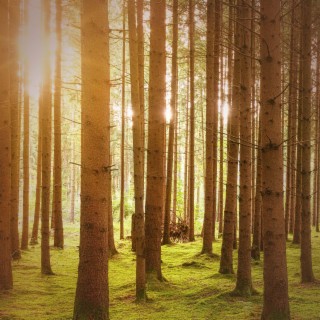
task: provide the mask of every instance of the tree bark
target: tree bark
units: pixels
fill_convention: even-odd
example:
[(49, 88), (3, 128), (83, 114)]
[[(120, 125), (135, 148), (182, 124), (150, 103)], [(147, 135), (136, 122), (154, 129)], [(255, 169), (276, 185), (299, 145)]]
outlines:
[(11, 118), (10, 95), (10, 60), (9, 51), (10, 47), (9, 28), (9, 1), (4, 1), (0, 7), (0, 68), (1, 72), (0, 83), (0, 106), (1, 110), (0, 115), (0, 124), (1, 128), (0, 143), (0, 249), (0, 291), (12, 289), (13, 285), (11, 261), (10, 223), (11, 201)]
[(213, 229), (213, 185), (215, 177), (213, 175), (213, 142), (214, 102), (213, 92), (214, 60), (213, 52), (214, 46), (214, 14), (215, 6), (214, 0), (207, 0), (207, 30), (206, 53), (207, 51), (206, 60), (206, 155), (205, 178), (205, 208), (203, 230), (203, 244), (201, 253), (211, 255), (212, 253)]
[(108, 11), (108, 1), (94, 0), (82, 0), (81, 33), (81, 54), (82, 96), (81, 100), (82, 116), (81, 127), (82, 133), (81, 156), (81, 198), (80, 257), (78, 271), (78, 278), (74, 308), (73, 320), (94, 319), (104, 320), (109, 319), (108, 268), (108, 219), (110, 207), (111, 184), (110, 159), (110, 141), (109, 108), (110, 82), (109, 55), (109, 34)]
[(264, 251), (264, 292), (263, 309), (261, 319), (290, 319), (290, 314), (288, 296), (288, 281), (286, 263), (286, 239), (284, 221), (283, 186), (283, 160), (281, 134), (281, 66), (280, 59), (281, 55), (280, 46), (280, 1), (276, 0), (261, 0), (261, 106), (262, 186), (263, 241)]
[(62, 249), (64, 246), (63, 221), (62, 216), (62, 174), (61, 161), (62, 163), (61, 154), (61, 56), (62, 34), (62, 0), (56, 0), (56, 34), (57, 40), (56, 59), (55, 82), (54, 105), (54, 179), (53, 200), (54, 198), (53, 213), (55, 223), (54, 230), (54, 246)]
[(312, 265), (311, 234), (311, 150), (311, 96), (312, 92), (311, 51), (312, 46), (311, 33), (312, 21), (310, 18), (312, 15), (312, 0), (306, 0), (301, 3), (302, 9), (302, 46), (301, 50), (302, 58), (302, 81), (301, 85), (303, 110), (302, 117), (302, 136), (302, 142), (301, 146), (302, 150), (301, 184), (302, 188), (301, 193), (301, 254), (300, 258), (301, 264), (301, 279), (303, 283), (315, 281), (314, 280)]
[(163, 185), (164, 164), (163, 160), (164, 154), (165, 104), (166, 80), (165, 82), (166, 66), (165, 46), (166, 38), (166, 27), (165, 23), (166, 9), (166, 1), (151, 0), (150, 5), (150, 57), (149, 100), (148, 144), (146, 201), (145, 214), (146, 219), (145, 224), (146, 236), (146, 271), (151, 274), (155, 274), (159, 280), (162, 280), (161, 265), (161, 235), (162, 215), (164, 202)]
[(50, 275), (53, 274), (51, 269), (50, 258), (50, 249), (49, 245), (50, 237), (49, 221), (50, 201), (51, 168), (51, 132), (52, 124), (51, 126), (52, 116), (51, 90), (50, 49), (49, 37), (50, 31), (50, 1), (48, 0), (43, 1), (44, 27), (43, 43), (44, 47), (44, 65), (43, 96), (42, 108), (43, 106), (42, 117), (42, 184), (41, 229), (41, 273)]
[(171, 242), (170, 240), (171, 200), (172, 188), (173, 168), (174, 146), (174, 141), (176, 133), (176, 127), (175, 129), (176, 121), (177, 93), (178, 77), (178, 66), (177, 62), (178, 46), (178, 0), (173, 0), (173, 16), (172, 45), (172, 49), (171, 90), (171, 99), (170, 103), (171, 111), (171, 117), (169, 125), (168, 151), (167, 168), (167, 176), (165, 208), (164, 230), (162, 244), (168, 244)]
[(20, 0), (14, 0), (9, 2), (9, 26), (10, 48), (10, 97), (11, 119), (11, 182), (11, 214), (10, 223), (11, 245), (12, 258), (15, 260), (21, 257), (19, 243), (18, 218), (19, 206), (19, 183), (20, 161), (20, 121), (19, 110), (20, 106), (19, 95), (19, 78), (18, 74), (19, 70), (19, 51), (18, 42), (20, 23)]

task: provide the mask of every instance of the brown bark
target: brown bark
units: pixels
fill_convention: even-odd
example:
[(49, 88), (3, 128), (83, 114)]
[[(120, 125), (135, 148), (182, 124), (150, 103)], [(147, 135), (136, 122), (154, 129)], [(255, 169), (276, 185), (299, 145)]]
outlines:
[(125, 142), (125, 98), (126, 94), (125, 90), (126, 88), (125, 84), (126, 54), (126, 30), (125, 32), (126, 24), (126, 13), (125, 15), (126, 2), (127, 1), (123, 0), (123, 26), (122, 30), (123, 34), (122, 45), (122, 87), (121, 98), (122, 102), (121, 115), (121, 151), (120, 160), (121, 164), (120, 183), (120, 240), (124, 239), (124, 222), (125, 198), (124, 194), (125, 188), (125, 150), (124, 146)]
[(165, 100), (166, 84), (165, 80), (166, 68), (165, 43), (166, 27), (165, 23), (166, 9), (166, 1), (151, 0), (150, 5), (150, 58), (149, 99), (148, 145), (147, 170), (146, 204), (145, 211), (146, 223), (145, 227), (146, 233), (146, 271), (149, 273), (155, 273), (158, 279), (162, 280), (161, 265), (161, 236), (162, 214), (164, 202), (163, 183), (164, 164), (163, 159), (165, 151), (164, 149), (165, 109)]
[(173, 28), (172, 32), (173, 36), (172, 41), (172, 67), (171, 71), (172, 75), (171, 82), (171, 99), (170, 103), (172, 116), (171, 117), (169, 127), (168, 149), (167, 168), (167, 176), (165, 208), (164, 230), (162, 244), (170, 244), (170, 224), (171, 216), (170, 218), (171, 208), (172, 180), (173, 174), (173, 167), (174, 145), (175, 134), (176, 117), (177, 95), (178, 73), (177, 57), (178, 51), (178, 0), (173, 0)]
[(286, 239), (284, 221), (283, 188), (283, 162), (281, 130), (281, 66), (280, 59), (281, 55), (280, 46), (280, 1), (276, 0), (261, 0), (261, 53), (261, 131), (262, 163), (262, 203), (263, 225), (264, 265), (264, 297), (263, 308), (261, 319), (290, 319), (290, 314), (288, 296), (288, 281), (286, 263)]
[(42, 158), (41, 160), (42, 152), (42, 131), (41, 133), (42, 127), (41, 128), (42, 118), (42, 96), (39, 97), (38, 124), (38, 139), (37, 162), (36, 185), (35, 205), (34, 214), (34, 218), (32, 232), (30, 243), (30, 245), (33, 245), (38, 244), (38, 235), (39, 227), (40, 213), (41, 207), (40, 209), (41, 199), (41, 192), (42, 170)]
[(130, 58), (131, 97), (133, 112), (132, 120), (133, 122), (133, 148), (134, 170), (134, 182), (135, 204), (135, 227), (136, 249), (136, 301), (146, 300), (146, 287), (145, 264), (145, 241), (144, 218), (144, 185), (143, 166), (144, 168), (143, 155), (142, 132), (139, 83), (139, 70), (138, 47), (138, 42), (136, 20), (136, 9), (134, 0), (128, 0), (128, 14), (129, 36)]
[(303, 64), (301, 65), (302, 73), (302, 81), (301, 85), (303, 110), (302, 117), (302, 130), (301, 134), (302, 142), (301, 146), (302, 150), (301, 183), (301, 254), (300, 258), (301, 264), (301, 279), (303, 283), (308, 282), (313, 282), (314, 280), (312, 265), (311, 234), (311, 150), (311, 93), (312, 95), (311, 49), (312, 45), (311, 40), (311, 33), (312, 21), (310, 18), (312, 15), (312, 0), (306, 0), (301, 3), (302, 9), (302, 44), (301, 51)]
[(12, 259), (20, 259), (21, 255), (20, 253), (18, 223), (19, 201), (19, 183), (20, 161), (20, 120), (19, 111), (20, 107), (19, 96), (19, 78), (18, 74), (19, 70), (19, 53), (18, 42), (20, 23), (20, 0), (14, 0), (9, 2), (9, 19), (10, 17), (9, 25), (10, 47), (10, 97), (11, 119), (11, 188), (11, 212), (10, 223), (11, 245)]
[(56, 60), (55, 81), (54, 104), (54, 180), (53, 197), (54, 201), (53, 206), (53, 214), (55, 223), (54, 230), (54, 246), (58, 248), (64, 248), (63, 220), (62, 215), (62, 174), (61, 161), (62, 163), (61, 154), (61, 56), (62, 34), (62, 0), (56, 0), (56, 35), (57, 39)]
[(251, 225), (252, 203), (251, 199), (252, 195), (252, 172), (251, 163), (252, 159), (251, 148), (251, 137), (252, 131), (251, 124), (251, 61), (250, 57), (251, 39), (250, 29), (251, 27), (251, 12), (250, 8), (251, 4), (251, 0), (241, 0), (238, 2), (239, 8), (239, 15), (238, 20), (240, 24), (240, 69), (241, 74), (240, 81), (240, 153), (240, 185), (239, 208), (239, 235), (237, 279), (235, 293), (244, 296), (249, 296), (253, 293), (251, 273)]
[(41, 272), (48, 275), (52, 274), (50, 259), (50, 249), (49, 244), (50, 236), (49, 221), (50, 199), (51, 166), (51, 132), (52, 108), (51, 97), (50, 52), (49, 33), (50, 35), (50, 1), (48, 0), (43, 1), (44, 27), (43, 43), (44, 47), (44, 57), (43, 61), (44, 71), (43, 89), (42, 116), (42, 183), (41, 220)]
[[(318, 117), (318, 124), (317, 141), (320, 141), (320, 110), (319, 112), (320, 104), (320, 51), (318, 50), (317, 54), (316, 85), (316, 107), (318, 111), (317, 115)], [(317, 151), (318, 153), (317, 158), (318, 156), (318, 160), (317, 167), (318, 169), (316, 173), (317, 175), (317, 181), (316, 190), (317, 194), (316, 213), (316, 232), (319, 232), (319, 227), (320, 205), (320, 146), (318, 145)], [(320, 46), (320, 32), (318, 28), (317, 35), (317, 47), (319, 48)], [(318, 10), (320, 11), (320, 6), (318, 6)]]
[(195, 41), (194, 37), (195, 29), (194, 12), (195, 8), (195, 4), (193, 0), (189, 0), (189, 24), (190, 60), (190, 118), (190, 124), (189, 155), (189, 167), (188, 182), (188, 186), (189, 214), (188, 216), (189, 220), (189, 241), (195, 241), (194, 232), (194, 200), (195, 176), (194, 172), (195, 168), (194, 158), (195, 138), (195, 87), (194, 78), (195, 72), (194, 68), (195, 58)]
[(207, 0), (207, 34), (206, 49), (207, 53), (206, 58), (206, 154), (205, 177), (205, 208), (203, 230), (203, 244), (201, 253), (212, 255), (213, 227), (212, 229), (213, 222), (213, 185), (214, 181), (213, 172), (213, 126), (214, 116), (213, 91), (214, 59), (213, 53), (214, 45), (214, 12), (215, 8), (214, 4), (214, 0)]
[[(229, 104), (228, 139), (227, 144), (227, 172), (226, 195), (224, 213), (224, 222), (221, 253), (220, 268), (219, 273), (228, 274), (234, 273), (233, 266), (233, 249), (235, 234), (235, 223), (237, 212), (238, 165), (239, 153), (239, 141), (240, 125), (239, 102), (240, 94), (239, 90), (240, 86), (240, 58), (239, 51), (236, 49), (234, 59), (234, 66), (232, 66), (232, 55), (229, 51), (228, 62), (229, 77), (228, 75), (229, 89), (228, 95)], [(233, 35), (234, 26), (233, 22), (234, 16), (234, 0), (229, 0), (229, 35)], [(238, 24), (236, 24), (235, 35), (235, 45), (238, 49), (239, 43), (239, 29)], [(231, 73), (233, 68), (233, 79)]]
[[(24, 109), (23, 116), (24, 119), (23, 124), (23, 132), (24, 130), (23, 139), (23, 221), (22, 226), (21, 249), (23, 250), (28, 250), (29, 226), (29, 192), (30, 180), (29, 176), (30, 140), (30, 119), (29, 121), (30, 113), (30, 108), (29, 85), (29, 63), (27, 55), (24, 60), (24, 100), (23, 105)], [(28, 23), (28, 14), (29, 0), (24, 0), (24, 19), (25, 37)]]
[(11, 261), (10, 223), (11, 201), (11, 122), (10, 91), (10, 75), (9, 50), (10, 46), (9, 29), (9, 1), (4, 1), (0, 7), (0, 68), (1, 72), (0, 85), (0, 109), (1, 107), (0, 120), (1, 131), (0, 140), (0, 249), (0, 291), (12, 289), (13, 285)]
[(82, 133), (81, 156), (81, 198), (80, 257), (78, 271), (78, 278), (74, 309), (73, 319), (109, 319), (108, 268), (108, 220), (110, 205), (111, 186), (110, 157), (109, 97), (110, 93), (109, 44), (108, 1), (94, 0), (82, 0), (81, 33), (81, 62), (82, 84), (82, 96), (81, 100), (82, 116), (81, 127)]

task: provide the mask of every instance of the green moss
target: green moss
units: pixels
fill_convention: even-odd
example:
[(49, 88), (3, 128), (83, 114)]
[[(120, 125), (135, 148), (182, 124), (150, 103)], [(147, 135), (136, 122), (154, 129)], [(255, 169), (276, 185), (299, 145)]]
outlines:
[[(252, 262), (252, 269), (253, 287), (261, 293), (248, 298), (233, 296), (229, 294), (235, 289), (236, 275), (224, 275), (219, 273), (219, 259), (214, 258), (199, 254), (202, 246), (201, 238), (197, 238), (196, 242), (166, 246), (162, 246), (162, 272), (168, 282), (160, 282), (154, 279), (147, 284), (147, 302), (135, 303), (135, 255), (131, 251), (131, 245), (129, 241), (121, 241), (118, 247), (119, 253), (110, 260), (109, 266), (110, 296), (110, 319), (115, 320), (130, 319), (134, 320), (141, 319), (156, 320), (193, 319), (197, 320), (206, 319), (259, 319), (261, 315), (263, 284), (263, 255), (261, 256), (262, 262)], [(73, 315), (74, 299), (77, 276), (78, 258), (78, 226), (67, 225), (66, 229), (65, 250), (52, 249), (51, 254), (52, 269), (55, 275), (51, 276), (40, 275), (40, 245), (30, 247), (30, 250), (22, 252), (21, 260), (13, 262), (14, 274), (14, 290), (0, 295), (0, 319), (21, 320), (71, 320)], [(292, 319), (315, 319), (319, 318), (320, 288), (319, 284), (302, 285), (300, 279), (300, 249), (288, 243), (288, 265), (290, 304)], [(320, 279), (320, 238), (313, 234), (314, 275)], [(214, 245), (214, 254), (221, 253), (221, 238)], [(234, 252), (235, 257), (234, 266), (237, 267), (236, 252)]]

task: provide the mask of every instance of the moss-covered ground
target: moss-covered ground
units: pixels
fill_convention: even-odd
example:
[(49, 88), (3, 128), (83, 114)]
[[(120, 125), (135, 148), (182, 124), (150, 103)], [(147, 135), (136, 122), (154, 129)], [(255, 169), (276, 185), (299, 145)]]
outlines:
[[(146, 319), (148, 320), (173, 319), (218, 319), (222, 320), (231, 319), (259, 319), (262, 306), (262, 275), (263, 267), (262, 262), (252, 262), (254, 288), (258, 290), (258, 294), (248, 298), (240, 298), (229, 295), (235, 285), (235, 275), (229, 276), (218, 274), (219, 262), (219, 257), (210, 258), (198, 255), (201, 248), (201, 241), (199, 237), (196, 242), (166, 246), (162, 247), (163, 273), (168, 282), (160, 282), (155, 281), (148, 284), (148, 302), (140, 304), (134, 303), (135, 285), (135, 255), (130, 251), (130, 240), (116, 242), (120, 254), (112, 258), (109, 265), (110, 301), (110, 315), (112, 320)], [(14, 290), (0, 295), (0, 319), (37, 320), (47, 320), (72, 319), (73, 305), (77, 275), (78, 255), (78, 239), (79, 235), (76, 227), (67, 224), (65, 229), (66, 241), (66, 246), (64, 250), (51, 249), (52, 268), (55, 272), (55, 276), (43, 276), (40, 272), (40, 246), (35, 246), (24, 252), (20, 261), (13, 262), (14, 276)], [(300, 283), (300, 258), (299, 247), (288, 242), (288, 258), (289, 290), (292, 319), (320, 319), (320, 284), (304, 285)], [(320, 234), (313, 233), (313, 255), (315, 276), (320, 280)], [(214, 243), (214, 252), (220, 256), (221, 240)], [(237, 263), (235, 251), (235, 268)]]

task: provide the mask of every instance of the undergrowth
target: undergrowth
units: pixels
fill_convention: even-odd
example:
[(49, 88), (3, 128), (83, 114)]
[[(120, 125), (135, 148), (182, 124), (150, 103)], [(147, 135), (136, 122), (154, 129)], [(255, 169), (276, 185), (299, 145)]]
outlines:
[[(189, 320), (214, 319), (259, 319), (262, 306), (263, 262), (252, 262), (253, 286), (259, 293), (248, 298), (241, 298), (230, 295), (235, 286), (236, 275), (222, 275), (218, 273), (219, 265), (219, 260), (216, 255), (220, 255), (221, 245), (221, 239), (214, 243), (214, 257), (199, 255), (201, 248), (201, 237), (194, 242), (190, 243), (162, 246), (162, 270), (167, 282), (154, 281), (148, 284), (148, 302), (135, 304), (135, 256), (131, 251), (131, 245), (129, 240), (117, 242), (119, 253), (111, 259), (109, 264), (110, 302), (110, 316), (112, 320), (136, 320), (140, 319), (155, 320), (166, 319), (170, 320), (179, 319)], [(64, 250), (51, 249), (51, 259), (54, 276), (43, 276), (40, 272), (40, 245), (30, 247), (28, 251), (23, 251), (21, 260), (13, 262), (14, 282), (14, 290), (0, 294), (0, 319), (5, 320), (63, 320), (72, 319), (74, 296), (77, 277), (78, 255), (78, 226), (67, 225), (65, 229), (65, 240), (66, 246)], [(320, 284), (304, 285), (300, 284), (300, 248), (288, 242), (288, 263), (290, 303), (292, 319), (320, 319)], [(319, 234), (313, 233), (313, 244), (314, 271), (316, 278), (320, 279), (320, 241)], [(235, 260), (235, 271), (237, 265), (236, 252), (234, 252)]]

